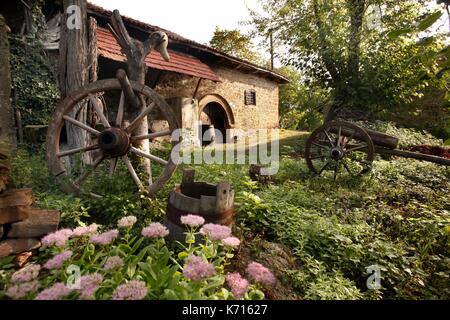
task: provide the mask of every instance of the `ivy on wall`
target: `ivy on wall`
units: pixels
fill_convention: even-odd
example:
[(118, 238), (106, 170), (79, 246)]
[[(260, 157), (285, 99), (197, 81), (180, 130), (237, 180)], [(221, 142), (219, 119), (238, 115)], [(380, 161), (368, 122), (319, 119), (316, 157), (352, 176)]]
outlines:
[(59, 91), (53, 68), (47, 56), (43, 47), (42, 42), (46, 35), (46, 26), (44, 16), (38, 4), (33, 7), (32, 15), (33, 25), (32, 30), (24, 36), (13, 34), (9, 36), (11, 55), (11, 69), (12, 83), (14, 91), (14, 103), (16, 108), (21, 112), (23, 125), (46, 125), (59, 99)]

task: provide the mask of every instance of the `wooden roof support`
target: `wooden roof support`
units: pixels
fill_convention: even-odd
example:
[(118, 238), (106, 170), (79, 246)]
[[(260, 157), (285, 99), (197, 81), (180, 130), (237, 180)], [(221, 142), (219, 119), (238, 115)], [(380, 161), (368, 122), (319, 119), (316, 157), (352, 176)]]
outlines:
[(197, 94), (200, 87), (201, 83), (203, 79), (204, 78), (199, 78), (197, 85), (193, 94), (193, 99), (196, 99)]

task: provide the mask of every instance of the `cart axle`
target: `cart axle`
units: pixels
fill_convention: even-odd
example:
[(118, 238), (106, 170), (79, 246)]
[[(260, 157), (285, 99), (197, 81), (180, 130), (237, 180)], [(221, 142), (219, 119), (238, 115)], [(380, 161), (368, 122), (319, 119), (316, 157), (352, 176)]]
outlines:
[(104, 154), (111, 157), (119, 157), (123, 156), (127, 154), (131, 145), (130, 141), (130, 137), (128, 133), (124, 130), (117, 128), (108, 128), (101, 133), (99, 137), (99, 145)]

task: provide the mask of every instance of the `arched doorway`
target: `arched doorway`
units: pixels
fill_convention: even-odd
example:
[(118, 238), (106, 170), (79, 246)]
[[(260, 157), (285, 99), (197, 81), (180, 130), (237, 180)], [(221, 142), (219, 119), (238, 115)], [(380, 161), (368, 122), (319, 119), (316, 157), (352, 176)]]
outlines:
[[(232, 111), (227, 101), (222, 97), (218, 95), (209, 95), (202, 98), (199, 102), (200, 114), (200, 124), (199, 133), (201, 141), (203, 141), (203, 145), (207, 145), (211, 142), (201, 140), (207, 130), (208, 130), (213, 126), (217, 133), (215, 143), (222, 143), (226, 142), (226, 130), (234, 127), (234, 116)], [(218, 134), (220, 131), (220, 135)]]

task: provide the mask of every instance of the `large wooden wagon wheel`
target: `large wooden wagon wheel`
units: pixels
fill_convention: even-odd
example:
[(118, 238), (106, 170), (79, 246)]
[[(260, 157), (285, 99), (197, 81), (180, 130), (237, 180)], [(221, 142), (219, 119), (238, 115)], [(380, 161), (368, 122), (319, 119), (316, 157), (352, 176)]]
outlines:
[[(153, 182), (149, 184), (147, 189), (151, 195), (161, 189), (176, 169), (176, 165), (172, 160), (170, 156), (166, 159), (144, 152), (133, 146), (137, 141), (167, 136), (170, 137), (173, 131), (178, 127), (176, 119), (170, 107), (162, 97), (149, 87), (128, 80), (124, 71), (120, 70), (118, 74), (118, 79), (101, 80), (90, 84), (67, 97), (57, 108), (51, 120), (48, 131), (46, 151), (48, 161), (51, 172), (61, 183), (65, 191), (79, 193), (82, 185), (94, 171), (101, 169), (106, 170), (111, 177), (115, 172), (119, 159), (124, 163), (135, 183), (142, 191), (145, 187), (132, 164), (130, 155), (150, 159), (152, 163), (163, 167), (158, 177), (154, 177)], [(88, 135), (87, 144), (69, 148), (63, 148), (60, 139), (64, 123), (69, 123), (79, 130), (84, 130)], [(157, 110), (168, 123), (168, 129), (158, 132), (150, 132), (146, 135), (135, 135), (135, 131), (139, 126), (142, 120)], [(126, 121), (126, 107), (128, 97), (135, 97), (139, 95), (143, 96), (148, 104), (138, 115)], [(69, 116), (73, 110), (82, 105), (88, 106), (99, 121), (95, 126), (83, 123)], [(70, 158), (77, 158), (80, 162), (87, 152), (92, 162), (88, 165), (82, 165), (83, 169), (78, 172), (73, 172), (67, 164)], [(112, 103), (101, 103), (99, 97), (116, 97)], [(94, 196), (101, 196), (94, 192), (88, 192)], [(105, 165), (105, 161), (109, 161), (109, 165)], [(173, 147), (175, 142), (171, 142)]]
[(362, 128), (354, 124), (343, 121), (333, 121), (325, 124), (315, 130), (306, 142), (305, 156), (307, 164), (311, 172), (315, 174), (320, 175), (326, 171), (333, 171), (335, 180), (339, 174), (343, 172), (352, 176), (357, 176), (365, 173), (369, 171), (374, 158), (374, 145), (372, 140), (368, 133)]

